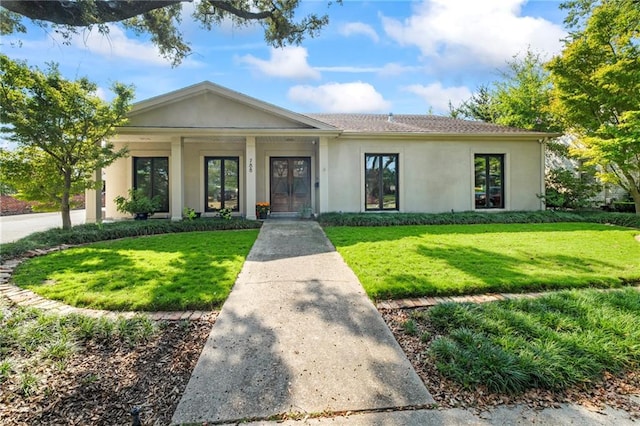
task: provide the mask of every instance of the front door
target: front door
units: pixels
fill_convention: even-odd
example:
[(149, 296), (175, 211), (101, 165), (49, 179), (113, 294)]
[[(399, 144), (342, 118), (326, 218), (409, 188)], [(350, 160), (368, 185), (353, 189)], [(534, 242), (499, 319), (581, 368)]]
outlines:
[(271, 212), (298, 212), (303, 208), (311, 206), (311, 182), (310, 157), (271, 157), (270, 162), (270, 168), (271, 208)]

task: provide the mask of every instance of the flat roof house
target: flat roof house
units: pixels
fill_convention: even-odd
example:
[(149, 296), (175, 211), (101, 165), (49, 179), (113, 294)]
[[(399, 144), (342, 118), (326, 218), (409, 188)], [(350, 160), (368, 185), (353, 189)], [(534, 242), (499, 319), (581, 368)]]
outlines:
[[(126, 145), (131, 156), (118, 160), (106, 169), (106, 217), (114, 219), (128, 217), (116, 211), (113, 199), (134, 186), (162, 199), (162, 209), (155, 216), (180, 220), (185, 206), (209, 216), (227, 207), (235, 214), (254, 220), (256, 202), (270, 202), (272, 215), (296, 215), (304, 208), (316, 213), (337, 211), (348, 212), (419, 212), (537, 210), (544, 207), (537, 195), (544, 192), (544, 142), (552, 135), (478, 122), (426, 115), (360, 114), (299, 114), (208, 82), (195, 85), (137, 103), (129, 114), (129, 123), (119, 129), (113, 141), (117, 148)], [(98, 204), (87, 202), (87, 221), (94, 221), (99, 213)]]

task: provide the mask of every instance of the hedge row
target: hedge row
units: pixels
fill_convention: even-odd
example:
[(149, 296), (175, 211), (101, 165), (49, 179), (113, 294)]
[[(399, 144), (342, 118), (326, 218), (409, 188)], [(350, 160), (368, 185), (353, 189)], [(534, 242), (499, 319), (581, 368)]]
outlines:
[(537, 211), (533, 212), (508, 212), (492, 213), (470, 212), (432, 214), (410, 213), (390, 213), (386, 214), (372, 213), (329, 213), (321, 214), (317, 219), (322, 226), (384, 226), (407, 225), (436, 225), (514, 223), (543, 223), (566, 222), (589, 222), (618, 225), (627, 227), (640, 228), (640, 215), (629, 213), (613, 213), (594, 211), (575, 212), (559, 211)]
[(70, 230), (63, 230), (59, 228), (32, 234), (15, 242), (0, 245), (0, 262), (20, 256), (32, 250), (49, 248), (62, 245), (74, 245), (130, 237), (182, 232), (245, 229), (260, 228), (262, 222), (240, 219), (223, 220), (218, 218), (202, 218), (195, 220), (173, 221), (166, 220), (126, 221), (98, 224), (87, 224), (75, 226)]

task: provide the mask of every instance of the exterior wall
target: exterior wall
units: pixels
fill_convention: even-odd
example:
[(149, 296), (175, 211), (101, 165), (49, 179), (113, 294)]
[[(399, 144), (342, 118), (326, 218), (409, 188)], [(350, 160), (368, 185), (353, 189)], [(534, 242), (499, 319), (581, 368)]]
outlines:
[(311, 189), (312, 211), (317, 211), (317, 200), (316, 189), (314, 184), (317, 180), (318, 161), (317, 156), (317, 145), (310, 142), (267, 141), (262, 141), (259, 137), (256, 144), (256, 170), (257, 174), (256, 191), (256, 201), (270, 201), (270, 179), (269, 170), (271, 157), (311, 157)]
[(199, 212), (204, 216), (214, 216), (214, 212), (205, 212), (205, 181), (204, 158), (213, 156), (232, 157), (239, 157), (239, 204), (240, 212), (235, 214), (245, 214), (247, 210), (245, 204), (246, 185), (244, 173), (245, 165), (245, 147), (244, 142), (224, 142), (216, 141), (214, 142), (203, 142), (197, 143), (187, 142), (184, 146), (184, 205), (192, 208)]
[(430, 212), (467, 211), (474, 210), (474, 154), (505, 154), (505, 210), (539, 210), (542, 206), (537, 196), (541, 191), (541, 159), (542, 151), (539, 143), (535, 141), (493, 142), (488, 141), (446, 141), (386, 140), (371, 141), (345, 138), (338, 138), (329, 142), (329, 211), (358, 212), (364, 211), (365, 194), (364, 171), (364, 153), (379, 154), (399, 154), (399, 203), (401, 212)]
[(143, 126), (209, 128), (306, 128), (302, 124), (275, 115), (211, 93), (202, 93), (202, 94), (173, 102), (165, 105), (161, 108), (155, 108), (131, 113), (128, 126)]
[[(252, 164), (256, 178), (255, 201), (270, 201), (270, 157), (311, 157), (311, 189), (312, 211), (319, 212), (320, 191), (328, 190), (328, 211), (359, 212), (364, 211), (365, 194), (364, 171), (364, 154), (399, 154), (399, 203), (401, 212), (441, 212), (474, 210), (474, 154), (505, 154), (505, 210), (538, 210), (543, 207), (537, 196), (541, 191), (543, 151), (537, 141), (496, 142), (488, 141), (427, 141), (391, 139), (371, 141), (344, 137), (328, 140), (328, 188), (321, 188), (316, 185), (319, 181), (319, 151), (317, 142), (257, 137), (256, 152)], [(246, 173), (248, 162), (244, 138), (217, 139), (185, 142), (183, 152), (183, 189), (184, 205), (208, 215), (214, 214), (204, 212), (204, 157), (209, 156), (240, 157), (240, 214), (245, 216), (255, 208), (246, 204)], [(133, 157), (165, 156), (171, 159), (171, 142), (117, 142), (116, 149), (128, 144), (130, 156), (117, 161), (106, 170), (106, 219), (128, 218), (129, 216), (116, 211), (112, 200), (119, 195), (126, 195), (133, 182)], [(179, 217), (180, 212), (157, 213), (155, 217)], [(169, 174), (176, 173), (170, 163)], [(174, 194), (170, 190), (170, 207)], [(481, 210), (491, 212), (497, 209)]]
[[(133, 157), (170, 157), (171, 151), (171, 144), (168, 140), (167, 142), (145, 142), (125, 143), (121, 142), (115, 143), (115, 151), (125, 146), (129, 146), (129, 156), (117, 160), (105, 170), (105, 180), (106, 184), (105, 193), (105, 219), (119, 219), (130, 218), (131, 216), (125, 213), (117, 212), (113, 202), (114, 198), (121, 195), (126, 197), (128, 190), (133, 186)], [(164, 213), (158, 213), (153, 217), (171, 217)], [(170, 192), (170, 206), (172, 195)], [(169, 167), (169, 173), (171, 174), (171, 167)]]

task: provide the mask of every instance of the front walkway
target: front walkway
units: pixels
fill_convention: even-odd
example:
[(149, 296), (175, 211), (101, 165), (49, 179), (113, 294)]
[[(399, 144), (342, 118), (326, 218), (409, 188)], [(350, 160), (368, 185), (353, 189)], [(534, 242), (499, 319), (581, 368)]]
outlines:
[(358, 280), (326, 238), (318, 223), (311, 221), (267, 221), (263, 226), (231, 293), (217, 319), (173, 418), (173, 423), (230, 422), (242, 419), (265, 419), (280, 413), (301, 413), (340, 412), (409, 407), (426, 407), (435, 402), (417, 375), (375, 307), (367, 297)]

